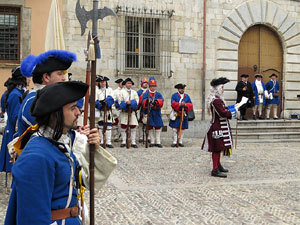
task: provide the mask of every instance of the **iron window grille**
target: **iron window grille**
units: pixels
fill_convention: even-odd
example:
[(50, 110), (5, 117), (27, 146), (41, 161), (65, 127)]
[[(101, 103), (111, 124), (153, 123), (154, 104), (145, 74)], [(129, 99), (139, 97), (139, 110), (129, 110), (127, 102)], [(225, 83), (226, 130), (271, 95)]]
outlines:
[(117, 71), (119, 76), (120, 75), (159, 74), (168, 76), (170, 72), (171, 68), (171, 18), (174, 12), (175, 11), (164, 11), (141, 9), (137, 9), (125, 7), (124, 9), (118, 5), (117, 10), (118, 17), (117, 32)]
[(0, 6), (0, 62), (2, 62), (19, 63), (20, 59), (20, 8), (14, 7), (4, 6)]

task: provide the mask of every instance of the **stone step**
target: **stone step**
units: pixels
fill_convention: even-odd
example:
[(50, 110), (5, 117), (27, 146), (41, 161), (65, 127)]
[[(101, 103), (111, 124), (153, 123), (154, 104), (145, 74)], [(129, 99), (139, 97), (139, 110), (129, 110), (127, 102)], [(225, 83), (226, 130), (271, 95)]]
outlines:
[[(252, 126), (238, 126), (238, 132), (241, 133), (246, 133), (250, 132), (254, 133), (261, 132), (259, 133), (268, 132), (300, 132), (300, 126), (264, 126), (256, 126), (258, 127)], [(232, 127), (232, 131), (235, 132), (236, 128), (237, 127)]]
[[(238, 143), (275, 143), (290, 142), (288, 143), (295, 142), (300, 142), (300, 139), (299, 138), (293, 139), (244, 139), (238, 138), (237, 145), (238, 148)], [(235, 144), (234, 145), (235, 147)]]
[[(249, 127), (250, 126), (259, 127), (276, 126), (300, 126), (300, 120), (283, 120), (283, 119), (278, 120), (274, 120), (270, 119), (272, 120), (252, 120), (242, 121), (238, 121), (238, 126), (241, 127), (245, 126)], [(236, 126), (236, 120), (231, 120), (231, 126), (234, 127)]]
[[(253, 133), (247, 132), (249, 133), (239, 133), (238, 136), (239, 139), (281, 139), (295, 139), (299, 138), (299, 142), (300, 140), (300, 132), (267, 132), (263, 133), (261, 132)], [(235, 138), (235, 134), (234, 132), (232, 133), (234, 137), (232, 138)]]

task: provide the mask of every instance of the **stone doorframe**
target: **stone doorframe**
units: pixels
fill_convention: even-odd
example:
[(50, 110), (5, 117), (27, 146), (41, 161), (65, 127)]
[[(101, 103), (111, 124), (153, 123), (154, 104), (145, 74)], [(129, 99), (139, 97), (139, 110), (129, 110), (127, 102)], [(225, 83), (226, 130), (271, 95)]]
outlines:
[(254, 25), (261, 24), (267, 26), (278, 34), (279, 40), (281, 41), (283, 50), (282, 86), (283, 101), (282, 110), (282, 115), (285, 118), (289, 118), (291, 113), (300, 113), (300, 102), (297, 98), (297, 94), (300, 94), (300, 24), (296, 22), (297, 18), (295, 18), (288, 13), (281, 9), (279, 5), (273, 2), (265, 0), (246, 1), (234, 9), (233, 9), (229, 16), (224, 20), (221, 26), (217, 42), (216, 56), (217, 62), (216, 73), (217, 77), (226, 76), (231, 80), (227, 88), (225, 97), (229, 105), (235, 103), (236, 93), (234, 90), (237, 82), (238, 64), (238, 51), (239, 43), (243, 35), (248, 28)]

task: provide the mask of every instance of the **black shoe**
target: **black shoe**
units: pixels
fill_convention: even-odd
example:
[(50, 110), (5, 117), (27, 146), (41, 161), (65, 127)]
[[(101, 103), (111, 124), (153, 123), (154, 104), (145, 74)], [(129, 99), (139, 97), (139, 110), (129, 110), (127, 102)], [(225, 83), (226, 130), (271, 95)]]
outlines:
[(179, 142), (179, 147), (184, 147), (184, 145), (180, 143)]
[(171, 147), (176, 147), (176, 144), (172, 144)]
[(109, 144), (105, 146), (109, 148), (114, 148), (114, 146), (110, 144)]
[(261, 116), (259, 116), (259, 120), (263, 120), (265, 119)]
[(278, 120), (280, 118), (273, 118), (274, 120)]
[(143, 139), (139, 139), (138, 143), (139, 141), (139, 143), (143, 143)]
[(223, 178), (227, 178), (227, 175), (222, 173), (218, 170), (218, 167), (217, 169), (212, 171), (211, 174), (211, 176)]
[(266, 118), (266, 120), (270, 120), (270, 118)]
[(103, 147), (103, 144), (100, 144), (101, 147)]
[(256, 116), (253, 116), (253, 120), (256, 120)]
[(119, 139), (117, 137), (115, 140), (114, 138), (114, 142), (119, 142)]
[(224, 172), (225, 173), (229, 172), (229, 170), (222, 167), (224, 166), (220, 165), (219, 165), (218, 169), (220, 172)]
[(249, 120), (244, 116), (242, 116), (242, 120)]
[(120, 147), (122, 148), (126, 146), (126, 144), (121, 144)]
[(160, 144), (156, 144), (157, 147), (161, 148), (164, 147)]
[(133, 148), (137, 148), (139, 147), (135, 144), (131, 144), (131, 147)]
[(150, 144), (149, 147), (155, 147), (157, 145), (153, 144)]

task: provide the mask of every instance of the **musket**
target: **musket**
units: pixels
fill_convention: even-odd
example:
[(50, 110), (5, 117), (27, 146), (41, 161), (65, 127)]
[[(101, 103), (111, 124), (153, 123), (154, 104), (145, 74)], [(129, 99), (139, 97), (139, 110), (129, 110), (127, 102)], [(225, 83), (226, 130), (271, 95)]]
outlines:
[(106, 88), (105, 91), (105, 98), (103, 102), (104, 102), (104, 112), (103, 127), (102, 131), (103, 137), (103, 148), (106, 148), (106, 138), (107, 122), (107, 109), (106, 94)]
[(146, 138), (145, 147), (148, 148), (149, 146), (148, 140), (149, 134), (149, 122), (150, 106), (150, 101), (149, 103), (150, 99), (150, 93), (148, 89), (147, 104), (148, 104), (147, 111), (147, 115), (146, 130)]
[(182, 131), (182, 127), (184, 115), (184, 107), (182, 107), (181, 111), (180, 120), (180, 124), (178, 133), (177, 137), (177, 141), (176, 146), (178, 149), (179, 145), (179, 141), (181, 137)]
[[(129, 104), (127, 105), (128, 111), (127, 127), (126, 130), (126, 148), (129, 149), (130, 147), (130, 129), (131, 113), (131, 104)], [(131, 99), (131, 90), (129, 93), (129, 102)]]
[[(90, 43), (91, 36), (90, 35), (90, 31), (88, 35), (87, 45), (86, 58), (87, 63), (86, 72), (86, 84), (90, 85), (90, 78), (91, 70), (90, 59), (88, 58), (88, 54)], [(87, 125), (88, 117), (88, 112), (89, 96), (89, 89), (88, 89), (85, 96), (84, 107), (84, 120), (83, 124), (86, 125)]]
[[(97, 35), (98, 35), (97, 31), (98, 27), (98, 20), (103, 18), (107, 16), (117, 16), (114, 11), (106, 7), (102, 9), (98, 9), (98, 0), (93, 0), (93, 9), (89, 11), (86, 11), (85, 8), (80, 6), (80, 0), (78, 0), (76, 6), (76, 16), (81, 26), (81, 35), (83, 35), (87, 26), (87, 22), (92, 19), (92, 38), (94, 42), (94, 52), (96, 52), (98, 39)], [(90, 176), (90, 225), (95, 225), (95, 201), (94, 197), (95, 193), (94, 186), (94, 169), (95, 165), (94, 161), (95, 149), (95, 145), (90, 143), (90, 153), (89, 151), (90, 160), (89, 168)], [(95, 126), (95, 96), (96, 62), (96, 54), (94, 54), (94, 58), (92, 62), (91, 71), (91, 84), (90, 113), (90, 127), (92, 130)]]

